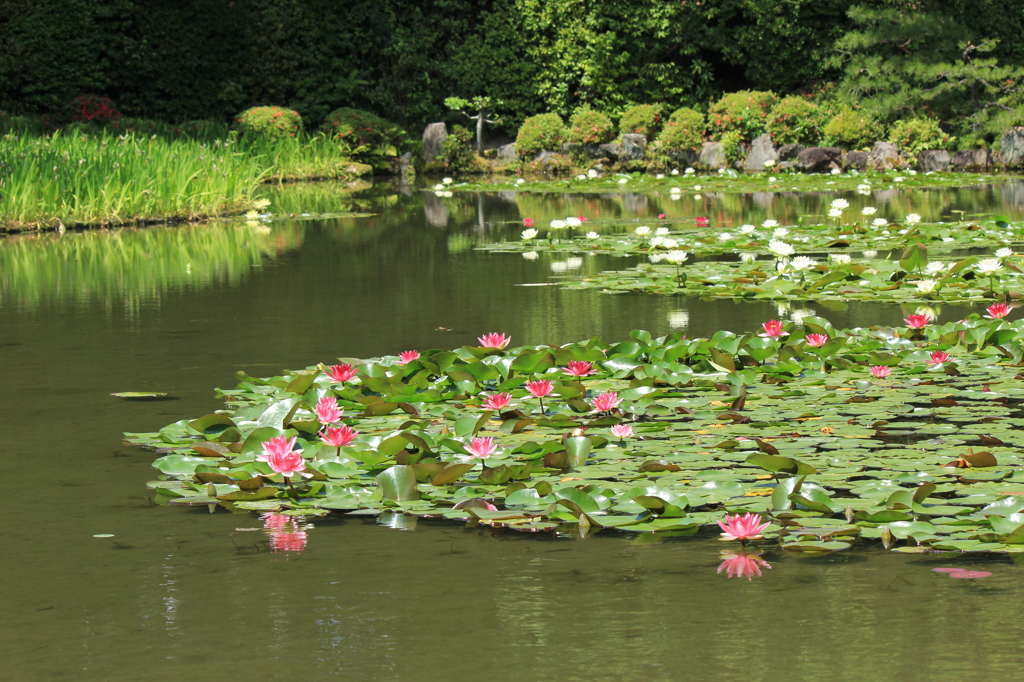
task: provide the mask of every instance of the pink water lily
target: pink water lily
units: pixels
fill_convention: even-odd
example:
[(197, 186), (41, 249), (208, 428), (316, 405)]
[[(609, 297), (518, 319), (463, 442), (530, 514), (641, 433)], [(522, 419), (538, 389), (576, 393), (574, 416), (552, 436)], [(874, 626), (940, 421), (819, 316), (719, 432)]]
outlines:
[(764, 331), (763, 335), (776, 340), (784, 334), (784, 323), (779, 320), (770, 320), (761, 324)]
[(285, 529), (288, 524), (292, 522), (293, 517), (283, 514), (272, 512), (268, 512), (261, 515), (260, 518), (264, 523), (264, 529), (274, 531), (281, 531)]
[(283, 475), (288, 478), (305, 470), (305, 461), (297, 450), (286, 453), (273, 453), (266, 460), (271, 469), (275, 472)]
[(709, 219), (706, 217), (700, 216), (695, 218), (695, 223), (696, 227), (701, 228), (709, 226)]
[(592, 403), (595, 411), (602, 412), (614, 409), (621, 403), (621, 399), (616, 392), (607, 392), (598, 395), (593, 398)]
[(951, 356), (948, 352), (942, 351), (934, 351), (930, 354), (930, 358), (927, 360), (928, 364), (940, 364), (946, 362), (950, 360)]
[(348, 445), (353, 442), (358, 432), (346, 425), (339, 427), (327, 427), (321, 433), (321, 439), (327, 445), (335, 447), (343, 447)]
[(997, 303), (986, 308), (988, 315), (985, 316), (991, 319), (998, 319), (1006, 317), (1009, 313), (1011, 309), (1009, 305), (1005, 303)]
[(510, 393), (497, 393), (486, 397), (482, 404), (485, 409), (494, 410), (501, 410), (508, 406), (512, 397)]
[(483, 459), (488, 458), (498, 450), (493, 437), (486, 437), (484, 438), (473, 438), (469, 444), (464, 446), (469, 455)]
[(612, 426), (610, 430), (615, 437), (622, 439), (629, 437), (633, 435), (633, 430), (631, 424), (617, 424)]
[(478, 341), (482, 347), (489, 348), (504, 349), (508, 344), (510, 342), (511, 338), (502, 333), (495, 333), (486, 334), (478, 338)]
[(333, 365), (327, 368), (326, 373), (330, 378), (336, 382), (343, 383), (351, 379), (356, 376), (357, 372), (355, 368), (350, 364), (345, 363), (337, 365)]
[(805, 339), (808, 345), (812, 347), (822, 347), (828, 342), (829, 338), (827, 335), (821, 334), (808, 334)]
[(269, 461), (270, 456), (287, 454), (293, 451), (296, 444), (297, 438), (295, 437), (287, 438), (283, 436), (278, 436), (266, 441), (260, 442), (263, 452), (255, 457), (259, 461)]
[(530, 218), (524, 218), (522, 222), (523, 226), (527, 228), (530, 228), (534, 226), (534, 220)]
[(723, 531), (722, 540), (740, 540), (743, 545), (747, 540), (760, 538), (764, 530), (769, 526), (770, 522), (762, 521), (763, 516), (753, 513), (748, 513), (741, 515), (726, 516), (723, 520), (719, 520), (718, 524)]
[(726, 571), (728, 578), (739, 577), (739, 578), (746, 577), (750, 580), (755, 576), (761, 577), (761, 567), (771, 569), (771, 565), (762, 559), (759, 554), (739, 552), (740, 553), (723, 553), (724, 559), (717, 569), (717, 574)]
[(582, 223), (586, 223), (588, 219), (584, 216), (578, 216), (578, 220)]
[(326, 424), (333, 423), (340, 421), (344, 412), (338, 407), (337, 398), (333, 396), (323, 396), (318, 401), (314, 411), (318, 420), (322, 423)]
[(921, 329), (927, 326), (931, 322), (931, 318), (927, 315), (919, 314), (913, 314), (903, 319), (906, 325), (906, 326), (912, 329)]
[(553, 391), (554, 383), (550, 380), (536, 380), (527, 382), (524, 385), (527, 391), (537, 398), (541, 398), (548, 395)]
[(890, 375), (891, 371), (891, 367), (885, 366), (877, 365), (870, 368), (870, 373), (876, 378), (880, 379), (885, 378)]
[(660, 219), (664, 219), (666, 218), (666, 214), (662, 213), (663, 214), (659, 214), (658, 217)]
[(404, 365), (408, 364), (420, 358), (420, 353), (415, 350), (411, 350), (400, 353), (399, 358), (399, 364)]
[(596, 373), (592, 362), (584, 361), (577, 361), (573, 360), (568, 362), (566, 368), (564, 368), (565, 373), (577, 377), (584, 377)]

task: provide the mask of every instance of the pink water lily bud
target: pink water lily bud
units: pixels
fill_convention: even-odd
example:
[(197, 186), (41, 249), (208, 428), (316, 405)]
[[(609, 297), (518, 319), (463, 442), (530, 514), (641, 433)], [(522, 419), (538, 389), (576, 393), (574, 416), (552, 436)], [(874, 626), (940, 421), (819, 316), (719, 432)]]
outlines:
[(327, 427), (321, 433), (321, 439), (327, 445), (334, 447), (343, 447), (348, 445), (353, 442), (358, 432), (346, 425), (339, 427)]
[(482, 404), (485, 409), (494, 410), (501, 410), (508, 406), (511, 400), (511, 393), (497, 393), (486, 397)]
[(524, 386), (526, 390), (536, 397), (541, 398), (550, 394), (553, 390), (554, 383), (550, 380), (537, 380), (526, 382)]
[(812, 347), (822, 347), (828, 342), (829, 338), (827, 335), (821, 334), (808, 334), (805, 339), (808, 345)]
[(930, 354), (930, 358), (927, 360), (928, 364), (940, 364), (946, 362), (950, 360), (951, 356), (948, 352), (942, 351), (934, 351)]
[(921, 329), (925, 327), (930, 323), (931, 319), (929, 316), (921, 314), (913, 314), (903, 319), (906, 325), (906, 326), (912, 329)]
[(769, 320), (761, 324), (765, 333), (761, 334), (776, 340), (784, 334), (784, 323), (779, 320)]
[(758, 539), (771, 522), (763, 521), (761, 515), (753, 513), (747, 513), (743, 515), (727, 515), (723, 520), (719, 520), (718, 524), (722, 530), (722, 540), (740, 540), (744, 542), (749, 539)]
[(511, 338), (502, 333), (488, 333), (478, 338), (478, 341), (482, 347), (489, 348), (504, 349), (508, 344), (510, 342)]
[(338, 406), (336, 397), (332, 396), (323, 396), (318, 401), (314, 411), (318, 420), (322, 423), (327, 424), (336, 422), (341, 420), (343, 412)]
[(281, 455), (290, 453), (295, 447), (297, 439), (296, 437), (287, 438), (282, 435), (273, 438), (267, 441), (261, 442), (263, 452), (255, 458), (260, 461), (269, 461), (269, 458), (274, 455)]
[(568, 362), (566, 368), (564, 368), (565, 373), (577, 377), (584, 377), (596, 373), (592, 362), (584, 361), (577, 361), (573, 360)]
[(483, 438), (473, 438), (469, 444), (464, 446), (469, 455), (483, 459), (486, 459), (496, 452), (497, 448), (493, 437), (487, 437)]
[(613, 392), (608, 392), (597, 395), (593, 398), (592, 403), (595, 411), (602, 412), (614, 409), (620, 404), (621, 399), (617, 393)]
[(1011, 309), (1009, 305), (1005, 303), (997, 303), (986, 308), (988, 315), (985, 316), (991, 319), (997, 319), (1006, 317), (1009, 313)]
[(633, 430), (631, 424), (617, 424), (612, 426), (610, 430), (615, 437), (622, 439), (629, 437), (633, 435)]
[(870, 369), (870, 373), (876, 378), (880, 379), (885, 378), (891, 374), (891, 368), (887, 366), (872, 366)]
[(415, 360), (419, 359), (420, 355), (419, 351), (413, 350), (401, 352), (399, 358), (399, 365), (405, 365), (410, 363)]
[(758, 554), (738, 552), (740, 553), (723, 553), (724, 559), (717, 569), (717, 574), (726, 571), (728, 578), (739, 577), (739, 578), (746, 577), (751, 581), (754, 576), (761, 577), (761, 567), (771, 569), (771, 565), (764, 561)]
[(327, 368), (326, 373), (330, 378), (336, 382), (343, 383), (355, 377), (357, 373), (356, 369), (350, 364), (340, 364), (338, 365), (333, 365)]
[(305, 461), (297, 450), (287, 453), (274, 453), (269, 456), (266, 461), (272, 470), (289, 478), (295, 474), (305, 470)]

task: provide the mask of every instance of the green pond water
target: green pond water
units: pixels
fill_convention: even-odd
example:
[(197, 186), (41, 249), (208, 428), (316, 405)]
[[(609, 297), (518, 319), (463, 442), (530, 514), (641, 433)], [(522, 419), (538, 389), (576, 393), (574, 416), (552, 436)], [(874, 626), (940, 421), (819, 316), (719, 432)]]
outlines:
[[(235, 385), (235, 370), (261, 377), (345, 356), (374, 356), (414, 349), (458, 347), (491, 330), (509, 333), (515, 344), (562, 343), (596, 336), (619, 341), (635, 328), (707, 336), (719, 329), (749, 330), (768, 318), (819, 314), (840, 327), (898, 323), (908, 311), (894, 304), (750, 303), (561, 290), (550, 277), (625, 267), (630, 260), (588, 256), (580, 263), (476, 251), (477, 244), (518, 235), (523, 216), (542, 221), (579, 214), (624, 231), (660, 213), (683, 220), (706, 214), (718, 227), (817, 212), (822, 195), (712, 195), (680, 202), (653, 195), (573, 195), (459, 194), (449, 197), (383, 185), (355, 194), (319, 185), (281, 190), (270, 210), (299, 214), (360, 213), (366, 217), (297, 220), (15, 237), (0, 241), (0, 406), (5, 487), (0, 628), (4, 679), (140, 680), (182, 677), (211, 679), (508, 680), (910, 679), (965, 680), (1011, 679), (1020, 667), (1018, 605), (1024, 597), (1024, 572), (1004, 555), (955, 558), (894, 554), (868, 542), (836, 555), (797, 559), (767, 543), (763, 556), (773, 567), (751, 581), (716, 572), (725, 545), (712, 533), (638, 545), (635, 535), (606, 530), (584, 541), (392, 516), (316, 518), (298, 551), (273, 551), (258, 515), (157, 506), (144, 484), (156, 477), (152, 451), (121, 445), (121, 431), (149, 431), (220, 408), (212, 389)], [(1024, 189), (1011, 185), (849, 197), (901, 216), (913, 209), (929, 221), (979, 213), (1024, 216)], [(930, 569), (948, 564), (993, 572), (983, 580), (958, 580)], [(149, 401), (110, 397), (116, 391), (170, 391), (168, 399)], [(959, 319), (969, 309), (942, 306), (940, 320)]]

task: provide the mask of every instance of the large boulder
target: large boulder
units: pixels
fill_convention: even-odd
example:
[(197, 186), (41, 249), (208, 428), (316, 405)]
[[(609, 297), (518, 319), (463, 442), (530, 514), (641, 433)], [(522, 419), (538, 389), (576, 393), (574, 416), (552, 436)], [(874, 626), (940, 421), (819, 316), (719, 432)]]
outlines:
[(622, 149), (622, 145), (615, 143), (606, 143), (598, 146), (597, 149), (602, 158), (605, 158), (611, 161), (615, 161), (619, 159)]
[(428, 162), (434, 158), (440, 153), (441, 145), (448, 135), (445, 123), (442, 122), (430, 123), (425, 129), (422, 137), (423, 145), (422, 159)]
[(496, 150), (496, 158), (501, 161), (512, 161), (517, 158), (516, 147), (514, 143), (499, 146)]
[(796, 160), (803, 171), (811, 173), (823, 173), (842, 168), (842, 150), (835, 147), (810, 147), (799, 152)]
[(765, 163), (769, 161), (774, 163), (778, 161), (778, 154), (771, 140), (771, 136), (767, 134), (763, 134), (754, 139), (744, 165), (745, 170), (751, 172), (762, 172), (766, 170)]
[(953, 157), (951, 163), (955, 171), (966, 172), (984, 172), (990, 170), (993, 164), (993, 160), (991, 150), (987, 149), (958, 150)]
[(949, 170), (951, 161), (951, 157), (948, 151), (942, 150), (924, 150), (918, 154), (917, 166), (918, 170), (924, 172), (940, 172)]
[(805, 145), (795, 144), (786, 144), (778, 148), (777, 153), (779, 162), (793, 161), (796, 160), (800, 152), (805, 149)]
[(902, 167), (902, 163), (897, 145), (889, 142), (877, 141), (868, 156), (866, 166), (873, 170), (891, 170)]
[(699, 158), (699, 163), (709, 169), (716, 170), (726, 168), (727, 160), (723, 146), (718, 142), (704, 142)]
[(618, 159), (620, 162), (637, 161), (644, 159), (647, 141), (645, 136), (641, 134), (632, 133), (623, 135)]
[(1024, 127), (1014, 127), (1005, 132), (1002, 137), (1000, 143), (1000, 155), (1002, 163), (1011, 168), (1015, 168), (1024, 166)]
[(863, 151), (848, 151), (844, 157), (844, 166), (846, 169), (861, 170), (866, 170), (869, 152)]

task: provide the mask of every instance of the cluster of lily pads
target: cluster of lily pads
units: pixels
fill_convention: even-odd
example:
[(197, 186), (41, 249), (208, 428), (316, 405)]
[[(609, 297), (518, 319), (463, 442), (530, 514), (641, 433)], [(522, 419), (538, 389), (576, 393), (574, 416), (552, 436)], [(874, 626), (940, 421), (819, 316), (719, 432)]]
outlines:
[(279, 514), (300, 518), (329, 514), (376, 515), (382, 512), (584, 536), (607, 528), (651, 539), (734, 527), (738, 514), (757, 514), (758, 534), (792, 552), (830, 552), (873, 540), (905, 552), (943, 550), (1024, 553), (1024, 477), (1019, 437), (1024, 420), (1024, 322), (1009, 322), (1010, 306), (997, 304), (962, 321), (938, 325), (925, 314), (907, 317), (906, 326), (836, 330), (825, 318), (805, 317), (800, 324), (769, 319), (755, 332), (689, 339), (678, 332), (657, 338), (642, 330), (614, 345), (596, 338), (569, 345), (509, 347), (509, 338), (494, 333), (454, 350), (422, 350), (369, 360), (347, 359), (267, 378), (241, 377), (237, 388), (222, 391), (227, 409), (167, 426), (156, 433), (127, 434), (128, 441), (157, 449), (160, 478), (150, 483), (161, 503)]

